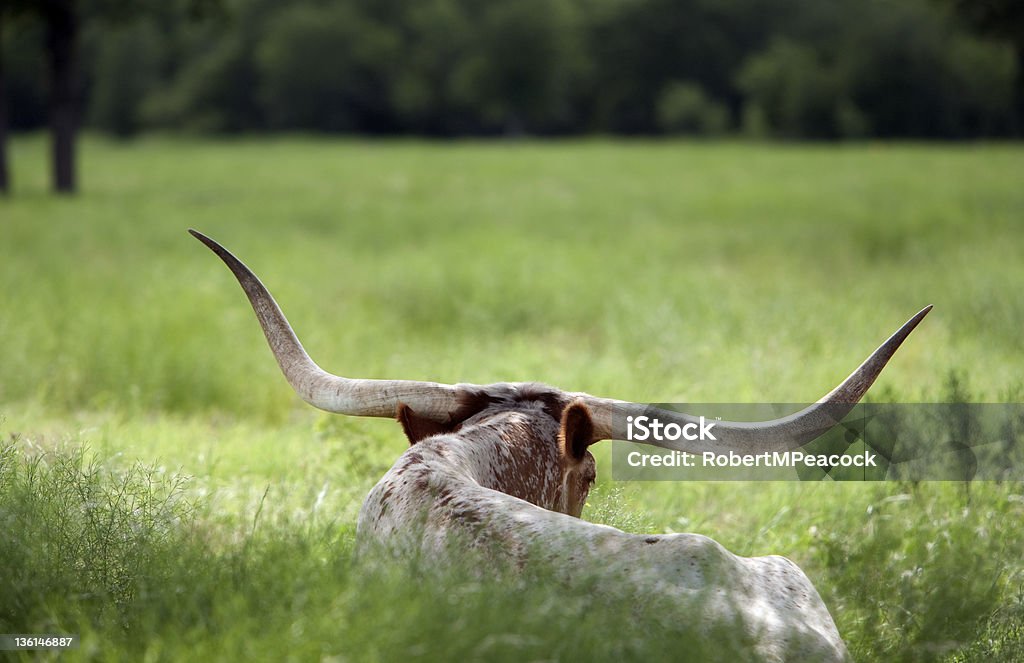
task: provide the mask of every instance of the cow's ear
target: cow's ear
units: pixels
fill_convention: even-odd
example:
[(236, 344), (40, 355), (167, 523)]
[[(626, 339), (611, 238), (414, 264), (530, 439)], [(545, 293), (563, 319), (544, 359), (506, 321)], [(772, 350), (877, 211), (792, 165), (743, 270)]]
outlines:
[(577, 463), (583, 460), (589, 446), (597, 441), (590, 412), (582, 400), (576, 400), (571, 403), (563, 410), (560, 427), (559, 438), (559, 445), (562, 456), (571, 463)]
[(423, 439), (436, 435), (451, 432), (444, 425), (416, 414), (413, 409), (403, 403), (399, 403), (397, 410), (397, 420), (401, 425), (411, 446)]

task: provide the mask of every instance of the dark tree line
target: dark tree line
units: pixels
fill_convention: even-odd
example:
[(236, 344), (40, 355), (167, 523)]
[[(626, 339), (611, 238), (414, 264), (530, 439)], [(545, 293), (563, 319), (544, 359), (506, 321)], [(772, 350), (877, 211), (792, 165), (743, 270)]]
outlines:
[(170, 0), (158, 3), (123, 0), (0, 0), (0, 100), (0, 187), (5, 182), (4, 133), (8, 121), (15, 130), (52, 127), (56, 186), (60, 191), (74, 188), (73, 133), (80, 122), (123, 137), (147, 129), (225, 132), (284, 130), (434, 135), (617, 133), (743, 134), (798, 139), (881, 137), (954, 138), (1019, 135), (1024, 125), (1024, 17), (1019, 0), (517, 0), (299, 0)]
[[(61, 193), (73, 193), (76, 187), (76, 135), (82, 121), (83, 97), (91, 91), (91, 86), (83, 86), (81, 77), (84, 64), (88, 74), (95, 74), (95, 58), (83, 57), (81, 42), (82, 26), (106, 29), (161, 15), (176, 15), (180, 24), (184, 18), (194, 18), (220, 6), (218, 0), (169, 0), (165, 3), (142, 3), (131, 0), (0, 0), (0, 193), (9, 190), (9, 174), (6, 145), (9, 125), (8, 104), (12, 104), (15, 127), (35, 128), (48, 123), (51, 131), (52, 177), (54, 191)], [(102, 32), (97, 32), (91, 45), (103, 47)], [(7, 91), (9, 77), (14, 79), (11, 99)]]

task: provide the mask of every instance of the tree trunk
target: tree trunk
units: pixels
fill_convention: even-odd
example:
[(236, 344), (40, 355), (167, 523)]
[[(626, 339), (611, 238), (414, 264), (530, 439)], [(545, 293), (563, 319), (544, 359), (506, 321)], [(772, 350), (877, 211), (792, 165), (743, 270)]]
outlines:
[(78, 119), (78, 91), (77, 86), (78, 52), (78, 18), (75, 11), (75, 0), (51, 0), (47, 5), (46, 15), (47, 31), (47, 47), (49, 52), (51, 85), (50, 96), (50, 120), (52, 136), (53, 189), (59, 193), (74, 193), (76, 186), (75, 159), (75, 137)]
[(8, 123), (6, 99), (5, 71), (3, 57), (3, 12), (0, 10), (0, 194), (5, 194), (9, 192), (10, 182), (7, 154), (7, 143)]
[(1024, 136), (1024, 43), (1018, 41), (1015, 45), (1015, 51), (1017, 68), (1014, 86), (1014, 91), (1013, 110), (1014, 114), (1012, 119), (1013, 125), (1011, 129), (1013, 135), (1018, 138)]

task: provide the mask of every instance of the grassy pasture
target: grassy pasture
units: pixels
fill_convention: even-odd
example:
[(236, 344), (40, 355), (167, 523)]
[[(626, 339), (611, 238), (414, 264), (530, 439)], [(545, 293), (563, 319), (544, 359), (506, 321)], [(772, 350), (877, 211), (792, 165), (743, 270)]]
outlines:
[[(657, 614), (562, 594), (537, 569), (527, 578), (481, 579), (465, 569), (427, 583), (417, 568), (380, 570), (351, 557), (355, 517), (363, 495), (405, 447), (399, 428), (389, 421), (336, 418), (302, 406), (281, 378), (242, 294), (226, 269), (184, 230), (193, 226), (219, 240), (249, 264), (273, 291), (315, 360), (330, 371), (353, 376), (476, 382), (531, 380), (642, 402), (808, 402), (821, 396), (921, 305), (936, 305), (870, 392), (878, 400), (1021, 401), (1024, 315), (1024, 150), (1014, 146), (865, 145), (845, 147), (646, 142), (452, 143), (336, 141), (298, 137), (212, 141), (151, 138), (125, 144), (88, 139), (83, 148), (83, 195), (70, 201), (45, 194), (44, 141), (30, 136), (13, 143), (15, 194), (0, 204), (0, 515), (0, 604), (0, 633), (60, 631), (83, 634), (82, 659), (123, 660), (253, 656), (268, 659), (392, 660), (401, 657), (495, 659), (676, 659), (685, 656), (686, 629)], [(599, 450), (599, 482), (584, 517), (638, 532), (698, 531), (742, 554), (785, 554), (801, 565), (819, 588), (857, 660), (1015, 660), (1024, 657), (1024, 488), (1018, 485), (627, 484), (610, 482), (607, 450)]]

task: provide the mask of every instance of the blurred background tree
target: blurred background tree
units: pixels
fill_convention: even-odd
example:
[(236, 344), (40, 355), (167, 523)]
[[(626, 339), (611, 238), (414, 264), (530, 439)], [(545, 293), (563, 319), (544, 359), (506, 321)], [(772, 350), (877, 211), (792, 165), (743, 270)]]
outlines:
[[(14, 119), (32, 128), (48, 123), (51, 131), (53, 189), (59, 193), (72, 193), (77, 189), (75, 139), (81, 120), (82, 99), (86, 94), (100, 107), (96, 114), (109, 121), (108, 127), (123, 133), (135, 127), (132, 121), (141, 87), (149, 80), (146, 66), (158, 56), (152, 42), (145, 39), (128, 40), (128, 35), (110, 36), (117, 25), (141, 17), (176, 11), (193, 18), (220, 6), (218, 0), (181, 0), (169, 3), (140, 3), (129, 0), (0, 0), (0, 93), (6, 98), (7, 62), (12, 63)], [(7, 189), (6, 139), (9, 122), (4, 99), (0, 99), (0, 180), (0, 188)], [(94, 38), (100, 47), (100, 55), (84, 58), (80, 41), (83, 29), (92, 29), (98, 33)], [(42, 110), (39, 99), (45, 99), (46, 111)]]
[(979, 32), (1005, 41), (1012, 46), (1015, 57), (1014, 118), (1016, 122), (1015, 129), (1018, 134), (1024, 127), (1024, 4), (1018, 0), (946, 0), (966, 23)]
[(5, 91), (7, 112), (0, 111), (0, 186), (4, 185), (3, 127), (8, 120), (14, 131), (53, 127), (56, 189), (73, 190), (73, 134), (80, 117), (91, 127), (123, 137), (148, 129), (224, 132), (286, 130), (439, 136), (602, 133), (720, 135), (731, 131), (783, 139), (912, 138), (964, 138), (1018, 136), (1024, 127), (1024, 8), (1018, 0), (847, 0), (499, 0), (301, 0), (284, 4), (267, 0), (179, 0), (168, 3), (135, 3), (124, 0), (1, 0), (0, 93)]
[[(2, 46), (2, 41), (0, 41), (0, 194), (7, 194), (10, 185), (7, 152), (7, 136), (9, 121), (7, 113), (6, 71)], [(0, 39), (4, 32), (5, 12), (0, 9)]]

